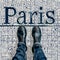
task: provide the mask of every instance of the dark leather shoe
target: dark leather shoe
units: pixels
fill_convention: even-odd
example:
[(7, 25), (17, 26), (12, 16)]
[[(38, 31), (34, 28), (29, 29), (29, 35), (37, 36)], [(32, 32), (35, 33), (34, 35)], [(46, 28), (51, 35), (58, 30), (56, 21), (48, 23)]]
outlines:
[(32, 36), (34, 40), (34, 44), (35, 42), (39, 42), (40, 44), (41, 38), (41, 28), (40, 30), (39, 26), (34, 26), (32, 30)]
[(26, 28), (23, 26), (19, 26), (19, 27), (17, 31), (18, 42), (24, 42), (26, 45), (26, 34), (27, 36)]

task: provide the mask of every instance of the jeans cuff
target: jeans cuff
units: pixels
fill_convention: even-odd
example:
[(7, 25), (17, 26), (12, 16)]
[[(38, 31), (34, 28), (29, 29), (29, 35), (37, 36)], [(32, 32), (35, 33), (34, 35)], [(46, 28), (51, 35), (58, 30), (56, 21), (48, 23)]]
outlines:
[(38, 42), (34, 43), (34, 44), (32, 48), (32, 52), (34, 53), (34, 49), (38, 48), (42, 48), (41, 44)]
[(19, 47), (23, 49), (25, 48), (25, 51), (27, 51), (27, 47), (25, 43), (23, 42), (19, 42), (18, 45), (18, 49)]

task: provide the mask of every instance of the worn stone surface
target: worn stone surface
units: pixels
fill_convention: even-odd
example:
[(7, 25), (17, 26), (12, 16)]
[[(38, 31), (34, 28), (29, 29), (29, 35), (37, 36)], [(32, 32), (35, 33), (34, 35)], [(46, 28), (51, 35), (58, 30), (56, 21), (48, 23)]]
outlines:
[[(53, 10), (55, 11), (55, 17), (54, 15), (55, 19), (55, 23), (51, 26), (44, 27), (40, 27), (41, 29), (42, 35), (41, 42), (42, 48), (47, 58), (47, 60), (59, 60), (60, 58), (60, 0), (0, 0), (0, 25), (5, 22), (5, 11), (4, 7), (8, 7), (11, 6), (16, 8), (17, 12), (15, 16), (9, 18), (9, 23), (12, 24), (16, 24), (17, 22), (17, 18), (19, 17), (18, 13), (23, 10), (26, 11), (27, 11), (27, 15), (26, 13), (27, 19), (28, 24), (29, 22), (29, 18), (30, 20), (28, 12), (30, 11), (40, 11), (39, 8), (41, 5), (43, 8), (43, 10), (46, 14), (46, 11)], [(17, 44), (18, 43), (17, 34), (16, 36), (18, 26), (8, 26), (10, 27), (6, 26), (0, 26), (0, 60), (11, 60), (12, 58), (16, 52)], [(27, 60), (33, 60), (33, 56), (32, 52), (31, 48), (32, 50), (33, 40), (32, 35), (31, 34), (33, 25), (32, 27), (30, 26), (25, 26), (27, 30), (27, 36), (26, 41), (28, 49), (27, 52)], [(35, 17), (33, 17), (33, 22), (37, 23), (39, 19), (39, 15)], [(45, 21), (47, 17), (46, 16), (44, 13), (44, 17), (43, 21)], [(11, 14), (12, 12), (13, 11), (8, 12)]]

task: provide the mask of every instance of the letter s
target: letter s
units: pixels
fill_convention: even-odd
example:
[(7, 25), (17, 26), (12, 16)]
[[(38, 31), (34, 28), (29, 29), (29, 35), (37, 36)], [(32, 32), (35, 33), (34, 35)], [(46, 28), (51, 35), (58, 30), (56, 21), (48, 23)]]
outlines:
[(49, 13), (52, 13), (54, 16), (54, 11), (48, 11), (46, 14), (47, 17), (53, 20), (51, 21), (53, 22), (50, 22), (46, 21), (46, 24), (52, 24), (56, 21), (55, 20), (52, 16), (49, 16)]

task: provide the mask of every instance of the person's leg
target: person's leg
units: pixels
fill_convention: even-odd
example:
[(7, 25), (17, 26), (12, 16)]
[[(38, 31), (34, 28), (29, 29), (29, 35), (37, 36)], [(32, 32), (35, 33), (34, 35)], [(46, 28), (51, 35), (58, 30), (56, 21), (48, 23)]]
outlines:
[(32, 51), (34, 55), (33, 60), (47, 60), (47, 59), (44, 53), (40, 44), (41, 38), (41, 31), (39, 27), (35, 26), (32, 30), (32, 34), (34, 41), (32, 49)]
[(18, 43), (18, 49), (17, 47), (16, 53), (12, 60), (26, 60), (26, 46), (23, 42), (19, 42), (21, 43)]
[(25, 27), (20, 26), (17, 31), (18, 43), (18, 45), (15, 56), (11, 59), (14, 60), (27, 60), (26, 53), (27, 48), (26, 45), (26, 33), (27, 35)]
[(33, 59), (36, 60), (47, 60), (47, 59), (44, 53), (40, 44), (39, 43), (35, 43), (33, 47), (33, 51), (34, 55)]

